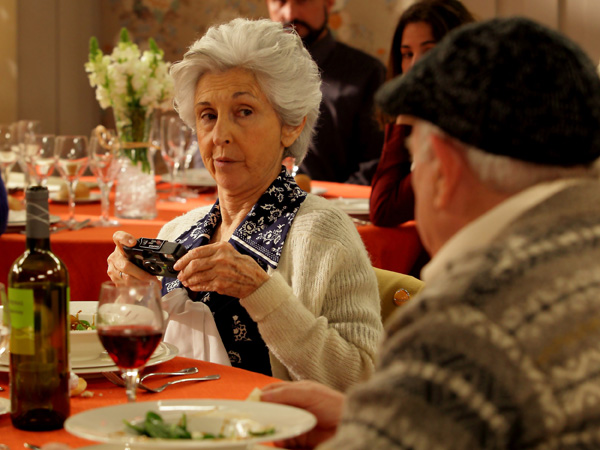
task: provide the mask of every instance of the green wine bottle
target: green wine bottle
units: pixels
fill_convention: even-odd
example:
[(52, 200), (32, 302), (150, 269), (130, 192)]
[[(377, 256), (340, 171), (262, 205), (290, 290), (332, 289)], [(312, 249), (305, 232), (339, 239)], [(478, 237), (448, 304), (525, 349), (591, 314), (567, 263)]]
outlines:
[(35, 186), (29, 188), (26, 193), (27, 214), (26, 225), (26, 251), (12, 264), (8, 278), (8, 295), (11, 326), (10, 349), (10, 377), (11, 421), (16, 428), (33, 431), (59, 430), (70, 413), (69, 382), (69, 280), (67, 268), (51, 250), (49, 236), (48, 191), (45, 187)]

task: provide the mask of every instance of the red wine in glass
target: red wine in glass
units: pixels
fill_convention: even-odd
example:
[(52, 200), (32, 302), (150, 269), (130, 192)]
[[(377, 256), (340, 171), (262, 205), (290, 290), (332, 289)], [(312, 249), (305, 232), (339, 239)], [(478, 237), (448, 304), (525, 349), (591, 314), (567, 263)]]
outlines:
[(159, 344), (162, 337), (162, 331), (154, 329), (153, 327), (140, 325), (138, 326), (116, 325), (118, 326), (106, 327), (98, 331), (99, 337), (104, 347), (117, 366), (121, 368), (139, 368), (145, 365)]
[(157, 283), (150, 281), (136, 281), (125, 284), (116, 284), (112, 282), (106, 282), (101, 284), (96, 322), (98, 336), (105, 349), (120, 369), (126, 386), (126, 394), (129, 402), (135, 402), (140, 369), (144, 366), (160, 342), (164, 331), (163, 315), (160, 292)]

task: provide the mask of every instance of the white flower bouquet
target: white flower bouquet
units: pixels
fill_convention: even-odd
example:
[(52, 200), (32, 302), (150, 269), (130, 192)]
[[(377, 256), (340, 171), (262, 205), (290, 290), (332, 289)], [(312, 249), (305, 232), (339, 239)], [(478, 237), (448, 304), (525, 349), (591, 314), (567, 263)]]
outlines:
[(149, 39), (149, 49), (142, 53), (136, 44), (130, 41), (128, 30), (122, 28), (119, 42), (110, 55), (103, 54), (95, 37), (90, 38), (89, 61), (84, 65), (91, 85), (96, 91), (96, 98), (103, 109), (112, 107), (119, 136), (122, 143), (123, 153), (131, 159), (134, 164), (141, 161), (143, 172), (149, 172), (150, 168), (147, 152), (149, 131), (153, 111), (168, 104), (173, 95), (173, 81), (169, 73), (170, 63), (163, 61), (163, 53), (152, 38)]

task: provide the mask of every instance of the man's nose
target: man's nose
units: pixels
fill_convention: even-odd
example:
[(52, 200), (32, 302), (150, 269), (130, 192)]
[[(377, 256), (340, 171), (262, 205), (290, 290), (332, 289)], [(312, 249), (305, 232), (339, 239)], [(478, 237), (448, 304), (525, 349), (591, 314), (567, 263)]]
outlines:
[(283, 7), (281, 9), (281, 13), (285, 22), (290, 22), (298, 18), (298, 9), (295, 1), (287, 1)]

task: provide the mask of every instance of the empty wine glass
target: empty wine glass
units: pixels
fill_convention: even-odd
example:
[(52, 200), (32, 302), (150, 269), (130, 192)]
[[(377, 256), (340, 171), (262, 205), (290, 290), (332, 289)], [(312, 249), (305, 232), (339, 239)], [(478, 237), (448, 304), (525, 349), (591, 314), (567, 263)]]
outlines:
[(46, 186), (48, 177), (51, 175), (54, 169), (56, 160), (55, 151), (55, 136), (51, 134), (42, 134), (28, 133), (25, 137), (22, 156), (28, 170), (30, 176), (33, 176), (37, 184), (41, 186)]
[(100, 219), (92, 223), (92, 226), (102, 227), (117, 226), (121, 223), (119, 221), (109, 219), (109, 211), (110, 203), (109, 198), (110, 192), (119, 169), (117, 161), (119, 156), (119, 141), (115, 132), (99, 125), (92, 133), (89, 144), (89, 164), (92, 171), (97, 178), (101, 193), (101, 214)]
[(190, 145), (192, 141), (192, 130), (177, 116), (166, 116), (161, 118), (161, 153), (166, 164), (169, 169), (171, 181), (171, 193), (166, 200), (169, 201), (186, 202), (186, 199), (178, 195), (176, 190), (175, 181), (183, 156)]
[(182, 184), (181, 188), (180, 195), (185, 198), (198, 198), (199, 194), (192, 190), (187, 188), (189, 184), (188, 181), (189, 169), (191, 165), (195, 155), (199, 150), (197, 142), (195, 138), (195, 134), (192, 134), (192, 138), (190, 144), (184, 152), (183, 155), (181, 165), (183, 173), (182, 180)]
[(136, 402), (136, 392), (139, 381), (139, 371), (146, 363), (160, 343), (164, 330), (163, 315), (161, 304), (161, 297), (158, 285), (153, 281), (145, 282), (138, 281), (125, 285), (117, 285), (111, 281), (102, 283), (99, 296), (98, 309), (96, 324), (98, 335), (103, 346), (120, 370), (126, 385), (126, 394), (129, 402)]
[(8, 180), (10, 172), (17, 159), (18, 152), (16, 152), (16, 137), (12, 126), (8, 124), (0, 124), (0, 175), (8, 190)]
[(84, 136), (57, 136), (55, 142), (55, 146), (56, 166), (63, 180), (67, 183), (69, 208), (69, 218), (67, 222), (68, 226), (72, 229), (77, 223), (74, 216), (75, 206), (75, 189), (80, 177), (84, 172), (88, 164), (87, 138)]
[(39, 120), (20, 120), (14, 124), (14, 130), (16, 137), (16, 146), (15, 150), (17, 153), (17, 161), (24, 175), (25, 181), (24, 189), (26, 190), (30, 183), (30, 175), (24, 157), (25, 141), (28, 135), (41, 133), (41, 126)]

